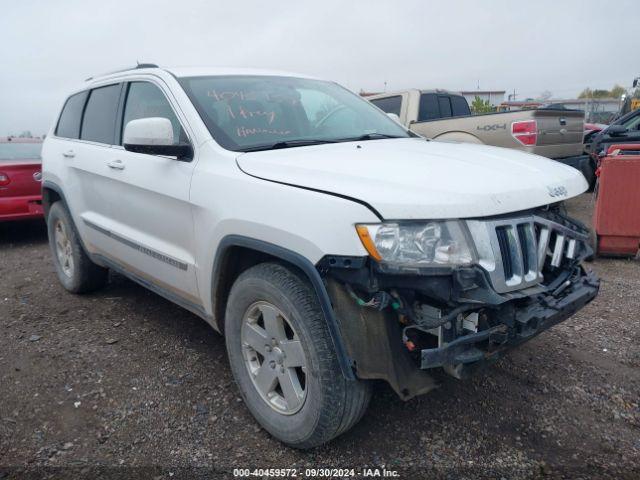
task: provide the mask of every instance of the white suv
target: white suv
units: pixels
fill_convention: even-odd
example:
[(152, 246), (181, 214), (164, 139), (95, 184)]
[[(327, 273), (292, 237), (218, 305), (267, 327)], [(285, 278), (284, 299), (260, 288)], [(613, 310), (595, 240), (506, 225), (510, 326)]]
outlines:
[(43, 200), (57, 276), (68, 291), (81, 294), (105, 286), (111, 268), (197, 314), (225, 335), (231, 369), (247, 406), (262, 426), (283, 442), (301, 449), (316, 446), (348, 430), (360, 419), (368, 405), (371, 379), (385, 379), (403, 400), (436, 388), (437, 369), (459, 378), (577, 311), (597, 295), (598, 281), (581, 263), (590, 252), (585, 227), (564, 215), (561, 201), (585, 191), (587, 183), (577, 170), (534, 155), (493, 147), (430, 141), (412, 134), (376, 107), (334, 83), (276, 72), (212, 69), (162, 69), (150, 64), (89, 80), (68, 98), (43, 147)]

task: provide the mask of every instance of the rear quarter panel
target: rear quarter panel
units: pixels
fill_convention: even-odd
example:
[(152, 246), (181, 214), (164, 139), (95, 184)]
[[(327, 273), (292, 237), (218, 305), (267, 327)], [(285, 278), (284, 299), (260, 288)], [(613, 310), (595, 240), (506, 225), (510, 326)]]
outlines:
[(39, 160), (27, 160), (21, 161), (17, 160), (5, 161), (0, 160), (0, 172), (9, 178), (9, 184), (0, 187), (0, 221), (8, 221), (41, 218), (43, 213), (41, 201), (42, 197), (41, 190), (41, 165)]
[[(559, 158), (582, 154), (583, 122), (584, 118), (582, 112), (543, 110), (524, 110), (520, 111), (457, 117), (420, 122), (415, 122), (410, 125), (411, 130), (423, 136), (437, 140), (452, 140), (470, 143), (477, 143), (519, 150), (540, 155), (549, 158)], [(525, 146), (518, 142), (511, 134), (511, 123), (527, 120), (536, 120), (538, 124), (538, 143), (534, 146)]]
[(459, 138), (467, 138), (459, 141), (468, 141), (473, 138), (473, 143), (478, 143), (527, 151), (532, 150), (518, 143), (511, 135), (511, 123), (515, 121), (532, 119), (532, 112), (523, 111), (521, 112), (509, 112), (497, 114), (476, 115), (419, 122), (412, 123), (409, 128), (416, 133), (434, 139), (445, 139), (452, 140), (454, 135)]
[(17, 160), (7, 161), (0, 160), (0, 171), (9, 177), (10, 183), (4, 187), (0, 187), (0, 197), (14, 197), (40, 195), (41, 187), (41, 181), (34, 178), (34, 174), (40, 174), (41, 170), (41, 164), (40, 160), (27, 160), (21, 161)]

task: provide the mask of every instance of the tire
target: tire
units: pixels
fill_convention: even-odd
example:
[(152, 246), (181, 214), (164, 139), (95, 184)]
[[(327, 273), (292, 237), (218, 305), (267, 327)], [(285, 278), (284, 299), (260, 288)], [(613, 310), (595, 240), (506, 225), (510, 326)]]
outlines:
[[(325, 319), (315, 292), (306, 280), (283, 265), (274, 263), (262, 263), (243, 272), (232, 286), (226, 309), (225, 324), (225, 337), (231, 369), (245, 403), (258, 422), (275, 437), (291, 447), (303, 449), (316, 447), (347, 431), (361, 419), (367, 408), (371, 395), (370, 382), (347, 380), (342, 374)], [(284, 334), (286, 338), (272, 343), (272, 350), (268, 350), (270, 338)], [(291, 392), (290, 378), (298, 395), (285, 396), (285, 392)], [(248, 331), (261, 333), (257, 338), (247, 335)], [(264, 351), (260, 352), (263, 339), (267, 342)], [(275, 362), (276, 373), (268, 371)], [(272, 386), (260, 390), (258, 384)], [(299, 350), (290, 348), (298, 341)], [(268, 388), (274, 389), (269, 393), (265, 393)]]
[(50, 208), (47, 221), (48, 238), (58, 279), (65, 289), (74, 293), (85, 293), (97, 290), (105, 286), (108, 280), (108, 269), (98, 266), (90, 260), (81, 244), (76, 230), (68, 210), (62, 202), (56, 202)]
[(580, 169), (587, 182), (589, 186), (588, 191), (592, 192), (595, 186), (596, 178), (595, 171), (595, 167), (592, 160), (589, 158), (581, 163)]

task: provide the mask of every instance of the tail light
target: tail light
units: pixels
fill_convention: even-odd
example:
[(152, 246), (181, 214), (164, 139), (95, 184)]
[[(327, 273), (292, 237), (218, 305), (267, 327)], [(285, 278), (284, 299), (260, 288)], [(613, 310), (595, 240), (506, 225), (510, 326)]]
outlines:
[(536, 145), (537, 141), (537, 122), (534, 120), (525, 121), (513, 122), (511, 126), (512, 136), (523, 145), (527, 146), (531, 146)]
[(6, 173), (0, 172), (0, 186), (5, 186), (9, 184), (10, 183), (10, 179), (8, 175)]

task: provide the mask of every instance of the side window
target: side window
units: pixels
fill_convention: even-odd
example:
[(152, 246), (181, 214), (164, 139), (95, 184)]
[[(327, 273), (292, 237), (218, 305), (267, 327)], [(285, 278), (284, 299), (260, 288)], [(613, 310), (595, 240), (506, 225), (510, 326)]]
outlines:
[(422, 94), (420, 98), (418, 121), (422, 121), (436, 119), (440, 118), (440, 108), (439, 110), (437, 95), (435, 94)]
[(467, 116), (471, 114), (468, 104), (466, 100), (463, 96), (450, 96), (451, 101), (452, 111), (453, 116)]
[(68, 98), (64, 106), (56, 128), (55, 134), (60, 137), (75, 139), (79, 139), (82, 114), (88, 92), (84, 91), (74, 95)]
[(370, 102), (382, 110), (387, 113), (392, 113), (400, 116), (402, 102), (402, 98), (399, 94), (398, 96), (394, 96), (373, 100)]
[(130, 84), (125, 106), (122, 127), (123, 134), (128, 122), (143, 118), (159, 117), (168, 119), (172, 123), (174, 136), (173, 144), (188, 143), (188, 140), (171, 106), (162, 91), (156, 86), (148, 82), (132, 82)]
[(438, 96), (438, 103), (440, 111), (440, 116), (443, 118), (452, 116), (452, 111), (450, 99), (448, 96)]
[(640, 115), (636, 115), (635, 117), (629, 120), (623, 124), (628, 130), (640, 130)]
[(83, 118), (80, 139), (87, 140), (107, 144), (114, 144), (116, 119), (121, 88), (121, 84), (116, 84), (91, 90)]

